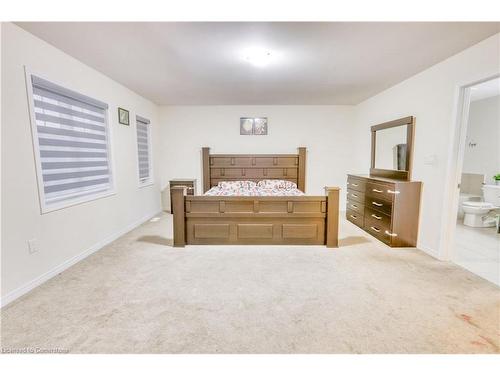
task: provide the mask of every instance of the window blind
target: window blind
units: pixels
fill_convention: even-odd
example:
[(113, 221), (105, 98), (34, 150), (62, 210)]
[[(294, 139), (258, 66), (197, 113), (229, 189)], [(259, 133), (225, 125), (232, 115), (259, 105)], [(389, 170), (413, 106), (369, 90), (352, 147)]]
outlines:
[(104, 103), (67, 89), (40, 78), (32, 75), (31, 79), (33, 94), (33, 104), (35, 123), (33, 135), (39, 157), (39, 166), (42, 181), (38, 185), (43, 191), (44, 204), (48, 206), (66, 201), (70, 203), (75, 199), (93, 196), (112, 189), (108, 132), (106, 114), (108, 106)]
[(137, 140), (138, 156), (139, 182), (143, 184), (151, 181), (151, 159), (150, 136), (150, 121), (146, 119), (136, 115)]

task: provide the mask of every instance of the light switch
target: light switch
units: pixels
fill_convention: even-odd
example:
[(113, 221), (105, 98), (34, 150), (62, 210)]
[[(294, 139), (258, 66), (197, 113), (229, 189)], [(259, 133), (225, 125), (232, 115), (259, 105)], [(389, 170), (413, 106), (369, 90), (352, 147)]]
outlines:
[(425, 156), (424, 160), (424, 164), (427, 165), (436, 165), (437, 163), (437, 156), (434, 154), (426, 156)]
[(30, 254), (32, 254), (36, 252), (38, 252), (38, 247), (36, 239), (30, 239), (32, 240), (28, 240), (28, 249)]

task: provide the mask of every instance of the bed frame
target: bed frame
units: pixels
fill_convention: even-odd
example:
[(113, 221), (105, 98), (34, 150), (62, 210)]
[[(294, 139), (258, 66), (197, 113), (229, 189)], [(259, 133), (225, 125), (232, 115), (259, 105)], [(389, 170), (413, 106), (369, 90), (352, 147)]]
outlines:
[[(184, 187), (172, 187), (172, 196), (174, 235), (174, 246), (182, 247), (188, 244), (249, 244), (272, 245), (284, 244), (293, 245), (325, 245), (329, 247), (338, 247), (339, 196), (339, 187), (325, 187), (325, 196), (274, 196), (254, 197), (222, 196), (187, 196)], [(209, 148), (205, 147), (202, 151), (203, 171), (203, 193), (217, 185), (219, 181), (244, 180), (259, 181), (265, 179), (281, 179), (295, 182), (300, 190), (305, 191), (305, 174), (306, 148), (300, 147), (297, 154), (210, 154)]]

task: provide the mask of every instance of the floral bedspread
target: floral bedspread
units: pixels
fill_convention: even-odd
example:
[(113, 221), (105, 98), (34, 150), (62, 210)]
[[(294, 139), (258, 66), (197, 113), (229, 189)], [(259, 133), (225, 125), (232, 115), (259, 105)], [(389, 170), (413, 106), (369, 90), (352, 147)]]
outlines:
[(240, 181), (220, 182), (218, 186), (213, 187), (204, 194), (207, 196), (303, 196), (305, 194), (297, 188), (296, 184), (288, 181), (285, 182), (280, 180), (264, 180), (257, 183), (250, 181)]

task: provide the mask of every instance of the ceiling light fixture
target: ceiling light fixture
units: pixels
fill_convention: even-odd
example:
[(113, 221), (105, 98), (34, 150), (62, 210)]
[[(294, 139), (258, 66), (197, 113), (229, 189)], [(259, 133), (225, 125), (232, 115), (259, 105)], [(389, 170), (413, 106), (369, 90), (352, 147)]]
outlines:
[(252, 47), (243, 51), (243, 58), (248, 62), (254, 66), (259, 67), (263, 67), (267, 66), (275, 60), (276, 55), (269, 50), (259, 47)]

